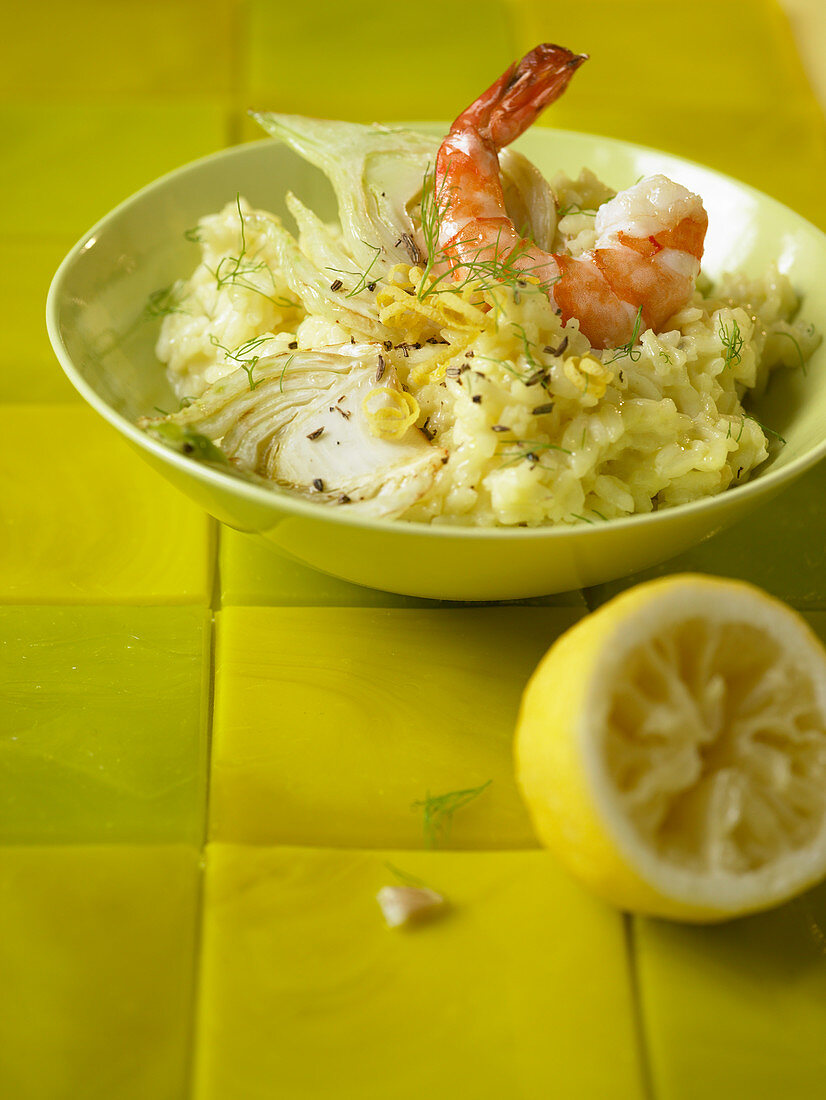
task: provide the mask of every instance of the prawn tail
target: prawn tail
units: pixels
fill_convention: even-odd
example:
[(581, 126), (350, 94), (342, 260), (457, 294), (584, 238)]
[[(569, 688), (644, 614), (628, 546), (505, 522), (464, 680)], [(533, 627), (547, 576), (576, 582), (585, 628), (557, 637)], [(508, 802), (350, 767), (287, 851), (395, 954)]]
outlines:
[(560, 46), (544, 43), (534, 48), (516, 64), (510, 66), (494, 84), (457, 119), (457, 123), (465, 125), (469, 123), (498, 150), (508, 145), (530, 127), (546, 107), (562, 95), (579, 66), (589, 58), (586, 54), (577, 55)]

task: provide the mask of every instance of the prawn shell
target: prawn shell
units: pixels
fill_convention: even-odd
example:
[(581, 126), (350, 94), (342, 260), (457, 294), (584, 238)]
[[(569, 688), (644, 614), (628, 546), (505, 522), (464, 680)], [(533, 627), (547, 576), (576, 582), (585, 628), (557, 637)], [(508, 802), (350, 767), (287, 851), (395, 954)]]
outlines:
[[(703, 253), (705, 235), (707, 230), (707, 215), (703, 218), (697, 217), (683, 220), (672, 227), (663, 229), (655, 234), (644, 238), (637, 238), (620, 230), (615, 236), (618, 243), (646, 257), (652, 257), (667, 248), (687, 253), (699, 259)], [(705, 215), (705, 210), (698, 212)]]
[(685, 301), (686, 280), (684, 275), (658, 260), (664, 250), (657, 245), (655, 255), (645, 255), (628, 247), (595, 249), (593, 255), (594, 263), (619, 300), (631, 305), (635, 311), (641, 308), (644, 327), (658, 329)]
[(581, 258), (577, 259), (563, 255), (554, 256), (560, 273), (552, 289), (553, 298), (561, 310), (561, 316), (564, 323), (576, 318), (580, 323), (580, 330), (585, 332), (594, 347), (605, 348), (620, 346), (630, 339), (633, 329), (633, 312), (611, 287), (596, 264)]

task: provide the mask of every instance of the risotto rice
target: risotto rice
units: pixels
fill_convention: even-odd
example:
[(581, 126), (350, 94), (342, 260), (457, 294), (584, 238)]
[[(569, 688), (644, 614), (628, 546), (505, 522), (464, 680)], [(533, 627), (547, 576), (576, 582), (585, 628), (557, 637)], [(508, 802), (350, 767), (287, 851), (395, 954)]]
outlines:
[[(787, 278), (772, 268), (756, 281), (732, 274), (711, 285), (701, 277), (691, 301), (658, 333), (637, 326), (628, 345), (595, 351), (573, 320), (564, 325), (554, 304), (529, 275), (498, 280), (477, 272), (460, 283), (435, 277), (414, 240), (402, 242), (408, 260), (382, 263), (380, 244), (358, 257), (340, 226), (326, 226), (291, 196), (288, 201), (300, 229), (294, 238), (274, 215), (252, 208), (240, 197), (200, 222), (197, 233), (202, 258), (190, 278), (173, 287), (156, 348), (182, 406), (173, 416), (141, 423), (167, 442), (206, 437), (214, 444), (211, 454), (245, 476), (318, 499), (329, 506), (348, 506), (403, 520), (435, 524), (530, 526), (598, 522), (695, 500), (744, 482), (778, 443), (744, 407), (745, 397), (762, 392), (773, 368), (801, 369), (820, 339), (797, 315), (798, 301)], [(587, 170), (577, 180), (560, 176), (550, 182), (552, 208), (545, 247), (576, 256), (593, 247), (595, 212), (614, 193)], [(356, 430), (385, 449), (377, 459), (370, 451), (350, 480), (315, 458), (314, 445), (332, 438), (327, 408), (353, 448)], [(524, 159), (511, 152), (510, 179), (526, 191)], [(396, 474), (395, 489), (370, 477), (389, 462)], [(288, 477), (283, 462), (289, 425), (294, 453)], [(346, 387), (363, 367), (359, 390)], [(307, 452), (306, 477), (295, 471)], [(404, 471), (416, 469), (400, 491)]]

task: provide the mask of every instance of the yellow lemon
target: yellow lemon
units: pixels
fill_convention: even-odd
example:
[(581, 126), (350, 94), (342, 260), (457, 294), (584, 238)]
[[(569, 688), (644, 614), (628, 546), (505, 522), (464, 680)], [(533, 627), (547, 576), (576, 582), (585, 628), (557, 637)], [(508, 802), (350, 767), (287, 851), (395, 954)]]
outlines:
[(539, 838), (581, 880), (612, 903), (632, 911), (695, 921), (720, 920), (778, 905), (826, 876), (826, 651), (802, 618), (789, 607), (749, 584), (697, 575), (676, 575), (634, 587), (603, 606), (564, 634), (545, 656), (525, 689), (516, 734), (516, 774)]

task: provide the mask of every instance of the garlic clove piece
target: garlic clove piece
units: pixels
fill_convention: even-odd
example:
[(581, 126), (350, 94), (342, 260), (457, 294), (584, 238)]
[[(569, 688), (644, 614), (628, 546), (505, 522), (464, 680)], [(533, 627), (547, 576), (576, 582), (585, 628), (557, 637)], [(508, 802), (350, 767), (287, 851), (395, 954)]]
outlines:
[(377, 895), (377, 900), (388, 926), (392, 928), (401, 926), (432, 915), (445, 906), (445, 899), (434, 890), (423, 887), (401, 886), (387, 886), (380, 889)]

